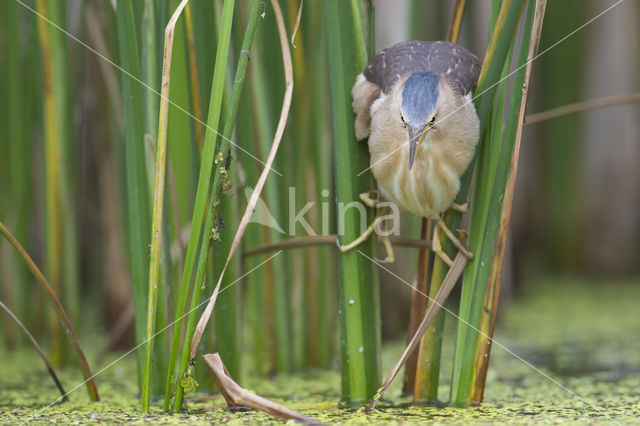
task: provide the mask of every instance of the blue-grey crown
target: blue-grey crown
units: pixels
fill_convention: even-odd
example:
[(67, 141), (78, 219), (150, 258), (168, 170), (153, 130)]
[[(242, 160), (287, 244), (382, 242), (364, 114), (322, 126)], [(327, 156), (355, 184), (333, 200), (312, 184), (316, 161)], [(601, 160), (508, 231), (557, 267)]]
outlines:
[(416, 73), (410, 76), (405, 85), (402, 94), (402, 112), (406, 123), (416, 126), (421, 126), (430, 120), (435, 107), (438, 96), (438, 84), (439, 80), (438, 76), (431, 72), (426, 72)]

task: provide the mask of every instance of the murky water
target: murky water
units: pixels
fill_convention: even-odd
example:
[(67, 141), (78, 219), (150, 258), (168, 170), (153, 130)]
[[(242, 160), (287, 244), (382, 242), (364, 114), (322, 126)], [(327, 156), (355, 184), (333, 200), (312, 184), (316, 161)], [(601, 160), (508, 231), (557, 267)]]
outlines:
[[(317, 371), (272, 379), (246, 377), (246, 388), (325, 422), (371, 423), (480, 422), (564, 423), (570, 421), (605, 423), (613, 421), (627, 423), (640, 419), (640, 282), (591, 283), (565, 279), (547, 279), (526, 285), (527, 293), (520, 296), (501, 313), (495, 337), (499, 344), (494, 345), (484, 404), (480, 408), (465, 409), (446, 407), (410, 407), (400, 395), (400, 381), (394, 384), (376, 413), (367, 416), (360, 411), (339, 409), (339, 376), (337, 372)], [(9, 354), (0, 349), (0, 423), (20, 421), (59, 422), (143, 422), (148, 421), (172, 423), (247, 423), (276, 421), (265, 414), (251, 411), (232, 413), (224, 409), (225, 403), (220, 397), (203, 398), (199, 395), (190, 395), (189, 412), (170, 416), (161, 414), (159, 408), (149, 417), (138, 412), (135, 378), (135, 360), (131, 355), (99, 375), (97, 381), (102, 398), (101, 403), (89, 403), (85, 388), (81, 386), (70, 395), (72, 402), (46, 407), (59, 396), (36, 355), (30, 350)], [(448, 316), (439, 399), (446, 403), (455, 322)], [(384, 375), (402, 350), (402, 343), (386, 345), (384, 349)], [(79, 370), (72, 368), (61, 371), (61, 378), (68, 391), (82, 382)], [(500, 347), (501, 344), (531, 364), (527, 364)]]

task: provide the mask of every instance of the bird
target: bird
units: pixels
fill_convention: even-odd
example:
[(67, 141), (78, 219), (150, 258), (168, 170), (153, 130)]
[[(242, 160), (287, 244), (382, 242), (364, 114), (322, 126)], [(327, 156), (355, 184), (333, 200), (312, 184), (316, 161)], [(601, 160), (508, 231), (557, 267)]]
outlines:
[[(357, 77), (351, 92), (355, 117), (355, 131), (358, 141), (367, 138), (370, 157), (370, 168), (378, 186), (377, 198), (371, 192), (361, 195), (361, 199), (372, 208), (383, 198), (395, 203), (401, 208), (435, 222), (432, 250), (449, 266), (453, 262), (442, 249), (437, 232), (442, 231), (469, 260), (474, 256), (445, 225), (442, 215), (450, 208), (465, 212), (467, 205), (456, 205), (454, 200), (460, 188), (460, 179), (472, 161), (479, 137), (480, 124), (472, 99), (481, 68), (479, 59), (460, 45), (444, 41), (406, 41), (380, 51)], [(350, 244), (340, 247), (346, 252), (366, 239), (380, 221), (376, 218), (365, 234)], [(386, 261), (394, 261), (389, 240), (383, 240), (388, 254)]]

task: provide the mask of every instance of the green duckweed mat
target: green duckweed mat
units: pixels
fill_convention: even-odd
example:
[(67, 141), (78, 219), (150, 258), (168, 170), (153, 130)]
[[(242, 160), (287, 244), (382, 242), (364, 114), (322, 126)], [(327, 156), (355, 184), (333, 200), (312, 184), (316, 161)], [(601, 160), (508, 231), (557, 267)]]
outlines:
[[(483, 407), (466, 409), (446, 407), (455, 320), (447, 314), (440, 394), (442, 407), (413, 407), (408, 405), (409, 399), (400, 395), (401, 380), (397, 380), (387, 393), (378, 410), (371, 414), (339, 407), (340, 378), (337, 371), (314, 371), (272, 378), (246, 376), (243, 384), (247, 389), (326, 423), (497, 423), (632, 423), (640, 421), (640, 282), (588, 282), (563, 278), (556, 278), (527, 283), (526, 292), (506, 305), (499, 318)], [(280, 423), (277, 419), (256, 411), (229, 412), (221, 397), (197, 393), (189, 395), (188, 411), (171, 415), (162, 414), (158, 403), (150, 415), (140, 413), (138, 404), (134, 357), (130, 355), (104, 369), (122, 354), (113, 354), (99, 366), (92, 362), (102, 400), (98, 403), (90, 403), (78, 368), (69, 367), (60, 371), (60, 377), (67, 391), (75, 389), (70, 395), (71, 402), (51, 404), (60, 397), (35, 352), (28, 348), (9, 353), (0, 347), (0, 423), (151, 423), (173, 424), (248, 423)], [(403, 349), (401, 342), (384, 345), (383, 353), (384, 375), (388, 372)], [(87, 347), (90, 356), (93, 348)]]

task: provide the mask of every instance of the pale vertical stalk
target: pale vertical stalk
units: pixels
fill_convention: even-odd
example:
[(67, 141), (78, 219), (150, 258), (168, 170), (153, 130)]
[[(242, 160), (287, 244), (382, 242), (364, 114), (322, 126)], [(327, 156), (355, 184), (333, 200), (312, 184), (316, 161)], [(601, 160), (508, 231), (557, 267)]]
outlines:
[(147, 310), (146, 337), (144, 368), (142, 388), (142, 411), (149, 412), (149, 406), (151, 379), (151, 356), (153, 349), (157, 304), (157, 295), (159, 264), (162, 254), (161, 250), (164, 201), (168, 115), (170, 86), (170, 82), (173, 42), (176, 22), (188, 0), (183, 0), (172, 16), (166, 28), (165, 33), (162, 76), (161, 81), (161, 100), (159, 109), (155, 171), (155, 184), (152, 223)]

